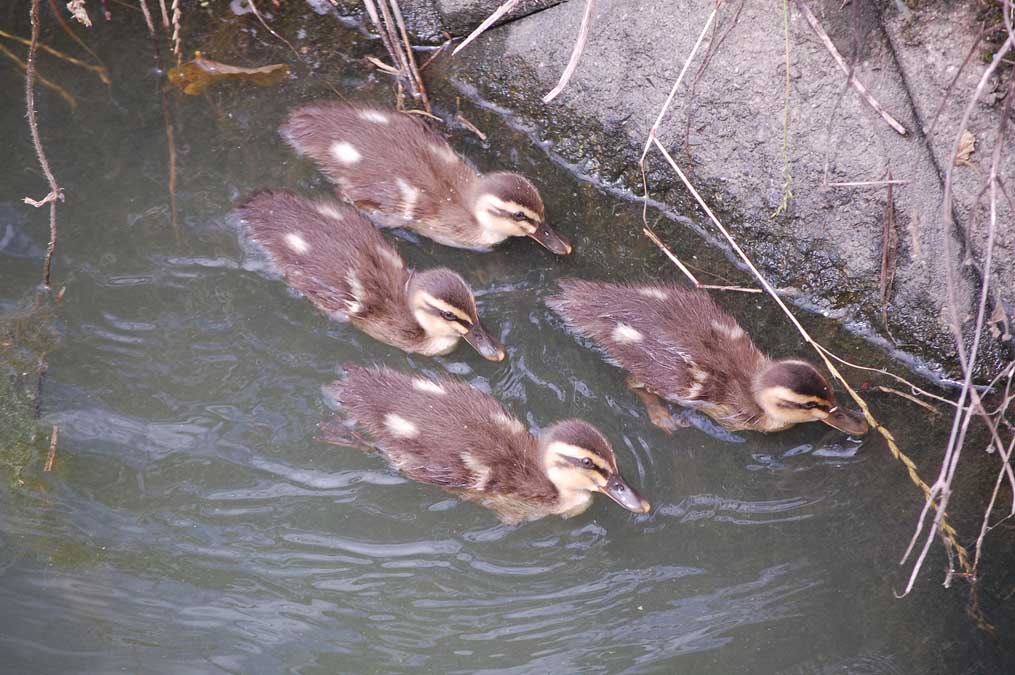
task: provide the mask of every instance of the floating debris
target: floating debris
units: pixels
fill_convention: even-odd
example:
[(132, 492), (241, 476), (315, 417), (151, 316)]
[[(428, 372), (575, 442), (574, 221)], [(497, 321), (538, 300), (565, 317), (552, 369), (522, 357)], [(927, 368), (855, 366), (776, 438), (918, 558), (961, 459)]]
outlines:
[(239, 67), (221, 63), (204, 58), (201, 52), (195, 52), (194, 59), (170, 70), (169, 81), (188, 95), (198, 95), (207, 87), (223, 80), (233, 80), (248, 81), (263, 87), (276, 85), (288, 76), (290, 67), (286, 64), (275, 64), (254, 68)]

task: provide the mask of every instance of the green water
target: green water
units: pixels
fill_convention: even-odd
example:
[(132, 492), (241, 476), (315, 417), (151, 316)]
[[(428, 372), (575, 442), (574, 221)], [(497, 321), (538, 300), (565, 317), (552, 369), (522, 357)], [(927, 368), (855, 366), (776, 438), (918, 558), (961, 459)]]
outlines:
[[(137, 12), (112, 2), (114, 21), (82, 32), (111, 69), (112, 88), (72, 66), (42, 56), (42, 74), (66, 87), (80, 103), (74, 112), (51, 92), (40, 90), (38, 107), (45, 146), (68, 199), (60, 207), (55, 282), (68, 287), (49, 324), (59, 340), (49, 353), (39, 438), (27, 445), (22, 428), (12, 424), (0, 453), (0, 669), (4, 672), (423, 672), (856, 673), (1011, 672), (1010, 536), (997, 533), (979, 597), (999, 638), (977, 629), (967, 613), (969, 585), (942, 588), (945, 553), (936, 545), (913, 596), (895, 599), (905, 577), (897, 565), (922, 503), (916, 489), (876, 435), (856, 443), (823, 426), (811, 425), (776, 435), (727, 435), (690, 428), (668, 437), (650, 426), (619, 372), (573, 339), (541, 302), (561, 276), (677, 279), (674, 269), (640, 234), (641, 206), (577, 181), (527, 137), (463, 97), (462, 110), (491, 136), (487, 143), (457, 128), (451, 142), (481, 166), (519, 170), (538, 181), (554, 223), (576, 245), (573, 257), (558, 259), (528, 241), (513, 241), (486, 255), (453, 251), (422, 240), (396, 242), (412, 265), (453, 265), (476, 289), (483, 320), (509, 349), (504, 363), (489, 363), (464, 347), (445, 359), (408, 356), (327, 319), (248, 258), (238, 242), (230, 206), (257, 186), (282, 186), (322, 194), (328, 187), (308, 164), (295, 160), (274, 131), (289, 106), (320, 97), (390, 102), (387, 80), (356, 59), (382, 50), (359, 32), (310, 13), (286, 25), (295, 46), (312, 46), (304, 63), (247, 19), (211, 18), (186, 40), (224, 61), (246, 64), (293, 63), (293, 78), (270, 90), (228, 85), (205, 96), (169, 98), (176, 139), (178, 236), (171, 224), (165, 127), (150, 42)], [(623, 473), (656, 507), (643, 517), (599, 499), (579, 518), (505, 527), (483, 509), (402, 479), (377, 457), (316, 442), (316, 424), (329, 414), (320, 390), (346, 361), (460, 376), (493, 393), (532, 427), (575, 415), (594, 421), (613, 442)], [(0, 170), (0, 309), (8, 313), (32, 295), (47, 237), (46, 214), (20, 202), (45, 193), (24, 120), (21, 75), (6, 61), (0, 68), (6, 160)], [(949, 423), (893, 396), (871, 395), (873, 407), (930, 477)], [(807, 354), (796, 336), (767, 299), (739, 295), (719, 298), (773, 355)], [(683, 223), (661, 219), (658, 229), (691, 263), (742, 283), (745, 278)], [(991, 469), (971, 470), (954, 504), (956, 525), (974, 538)], [(886, 356), (831, 323), (807, 316), (807, 326), (847, 358), (881, 364)], [(442, 114), (455, 111), (454, 87), (434, 81), (435, 103)], [(55, 470), (41, 472), (52, 424), (61, 429)], [(8, 30), (28, 34), (23, 2), (4, 18)], [(78, 54), (49, 20), (43, 39)], [(31, 406), (13, 403), (4, 402), (21, 421)], [(15, 381), (24, 390), (35, 386), (32, 372)]]

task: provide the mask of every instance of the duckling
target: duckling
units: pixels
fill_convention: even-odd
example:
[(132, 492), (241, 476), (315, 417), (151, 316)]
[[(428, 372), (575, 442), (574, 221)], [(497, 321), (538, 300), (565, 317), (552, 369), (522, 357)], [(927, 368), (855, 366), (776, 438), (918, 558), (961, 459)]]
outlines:
[(463, 278), (446, 267), (417, 272), (407, 268), (397, 251), (366, 218), (349, 205), (332, 200), (311, 202), (291, 192), (263, 190), (252, 194), (239, 208), (249, 238), (266, 249), (290, 285), (333, 319), (347, 321), (377, 340), (406, 351), (430, 355), (449, 354), (462, 338), (488, 360), (499, 361), (505, 357), (504, 349), (481, 325), (473, 295)]
[(634, 374), (628, 383), (646, 405), (652, 422), (670, 432), (676, 425), (659, 398), (703, 411), (728, 430), (781, 431), (799, 423), (818, 421), (850, 434), (863, 435), (869, 428), (861, 418), (839, 406), (826, 380), (809, 362), (792, 359), (772, 360), (760, 351), (734, 319), (720, 308), (706, 292), (665, 284), (648, 283), (636, 285), (599, 283), (567, 278), (560, 282), (560, 293), (546, 301), (575, 330), (603, 350), (610, 361)]
[[(593, 493), (603, 493), (629, 511), (648, 513), (651, 504), (632, 489), (619, 472), (613, 450), (605, 437), (591, 425), (581, 420), (564, 420), (544, 430), (537, 439), (493, 397), (455, 378), (431, 379), (379, 367), (346, 366), (344, 378), (331, 385), (328, 393), (345, 409), (353, 426), (367, 432), (391, 465), (416, 481), (434, 485), (493, 510), (504, 523), (515, 524), (556, 514), (568, 519), (585, 511), (591, 505)], [(349, 446), (347, 428), (336, 419), (322, 424), (321, 440)]]
[(312, 158), (337, 186), (337, 191), (351, 202), (371, 212), (379, 226), (408, 228), (444, 245), (484, 251), (512, 236), (529, 236), (557, 255), (567, 255), (573, 250), (569, 242), (546, 223), (543, 202), (534, 184), (518, 174), (499, 172), (482, 175), (418, 116), (376, 108), (358, 107), (335, 102), (316, 102), (291, 111), (280, 132), (297, 153)]

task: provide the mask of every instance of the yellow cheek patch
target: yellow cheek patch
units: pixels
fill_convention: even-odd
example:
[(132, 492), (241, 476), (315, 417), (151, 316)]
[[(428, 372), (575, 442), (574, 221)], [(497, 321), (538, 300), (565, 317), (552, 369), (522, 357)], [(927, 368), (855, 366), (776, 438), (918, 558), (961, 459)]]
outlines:
[(812, 402), (822, 406), (832, 406), (831, 402), (820, 397), (807, 395), (802, 395), (786, 387), (779, 386), (777, 387), (772, 387), (766, 390), (765, 395), (780, 401), (789, 402), (793, 404), (804, 404)]
[[(435, 297), (425, 291), (420, 293), (423, 300), (432, 307), (442, 311), (450, 312), (463, 321), (472, 324), (472, 319), (466, 312), (459, 308)], [(462, 331), (467, 332), (467, 328)]]
[[(592, 462), (594, 466), (608, 473), (616, 473), (616, 467), (612, 466), (597, 454), (579, 446), (557, 441), (559, 442), (552, 442), (548, 448), (548, 453), (580, 460), (588, 459)], [(596, 475), (602, 480), (602, 484), (605, 484), (605, 480), (597, 471)]]

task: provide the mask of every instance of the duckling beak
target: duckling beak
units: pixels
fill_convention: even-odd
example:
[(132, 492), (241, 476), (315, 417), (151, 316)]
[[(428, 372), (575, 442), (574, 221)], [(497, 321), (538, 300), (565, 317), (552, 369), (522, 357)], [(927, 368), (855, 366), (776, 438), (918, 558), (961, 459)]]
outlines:
[(568, 240), (557, 232), (546, 223), (541, 223), (529, 236), (554, 254), (561, 255), (569, 255), (572, 251), (572, 246)]
[(482, 356), (488, 360), (500, 362), (505, 358), (505, 351), (502, 345), (490, 335), (482, 325), (477, 321), (464, 336), (465, 341), (477, 351)]
[(638, 513), (645, 513), (649, 512), (651, 508), (651, 504), (627, 484), (623, 477), (618, 474), (612, 474), (608, 480), (605, 486), (601, 488), (601, 491), (621, 506), (630, 511)]
[(828, 416), (822, 419), (825, 424), (851, 435), (858, 436), (866, 434), (869, 430), (869, 426), (859, 413), (845, 410), (838, 406), (834, 406), (831, 410)]

